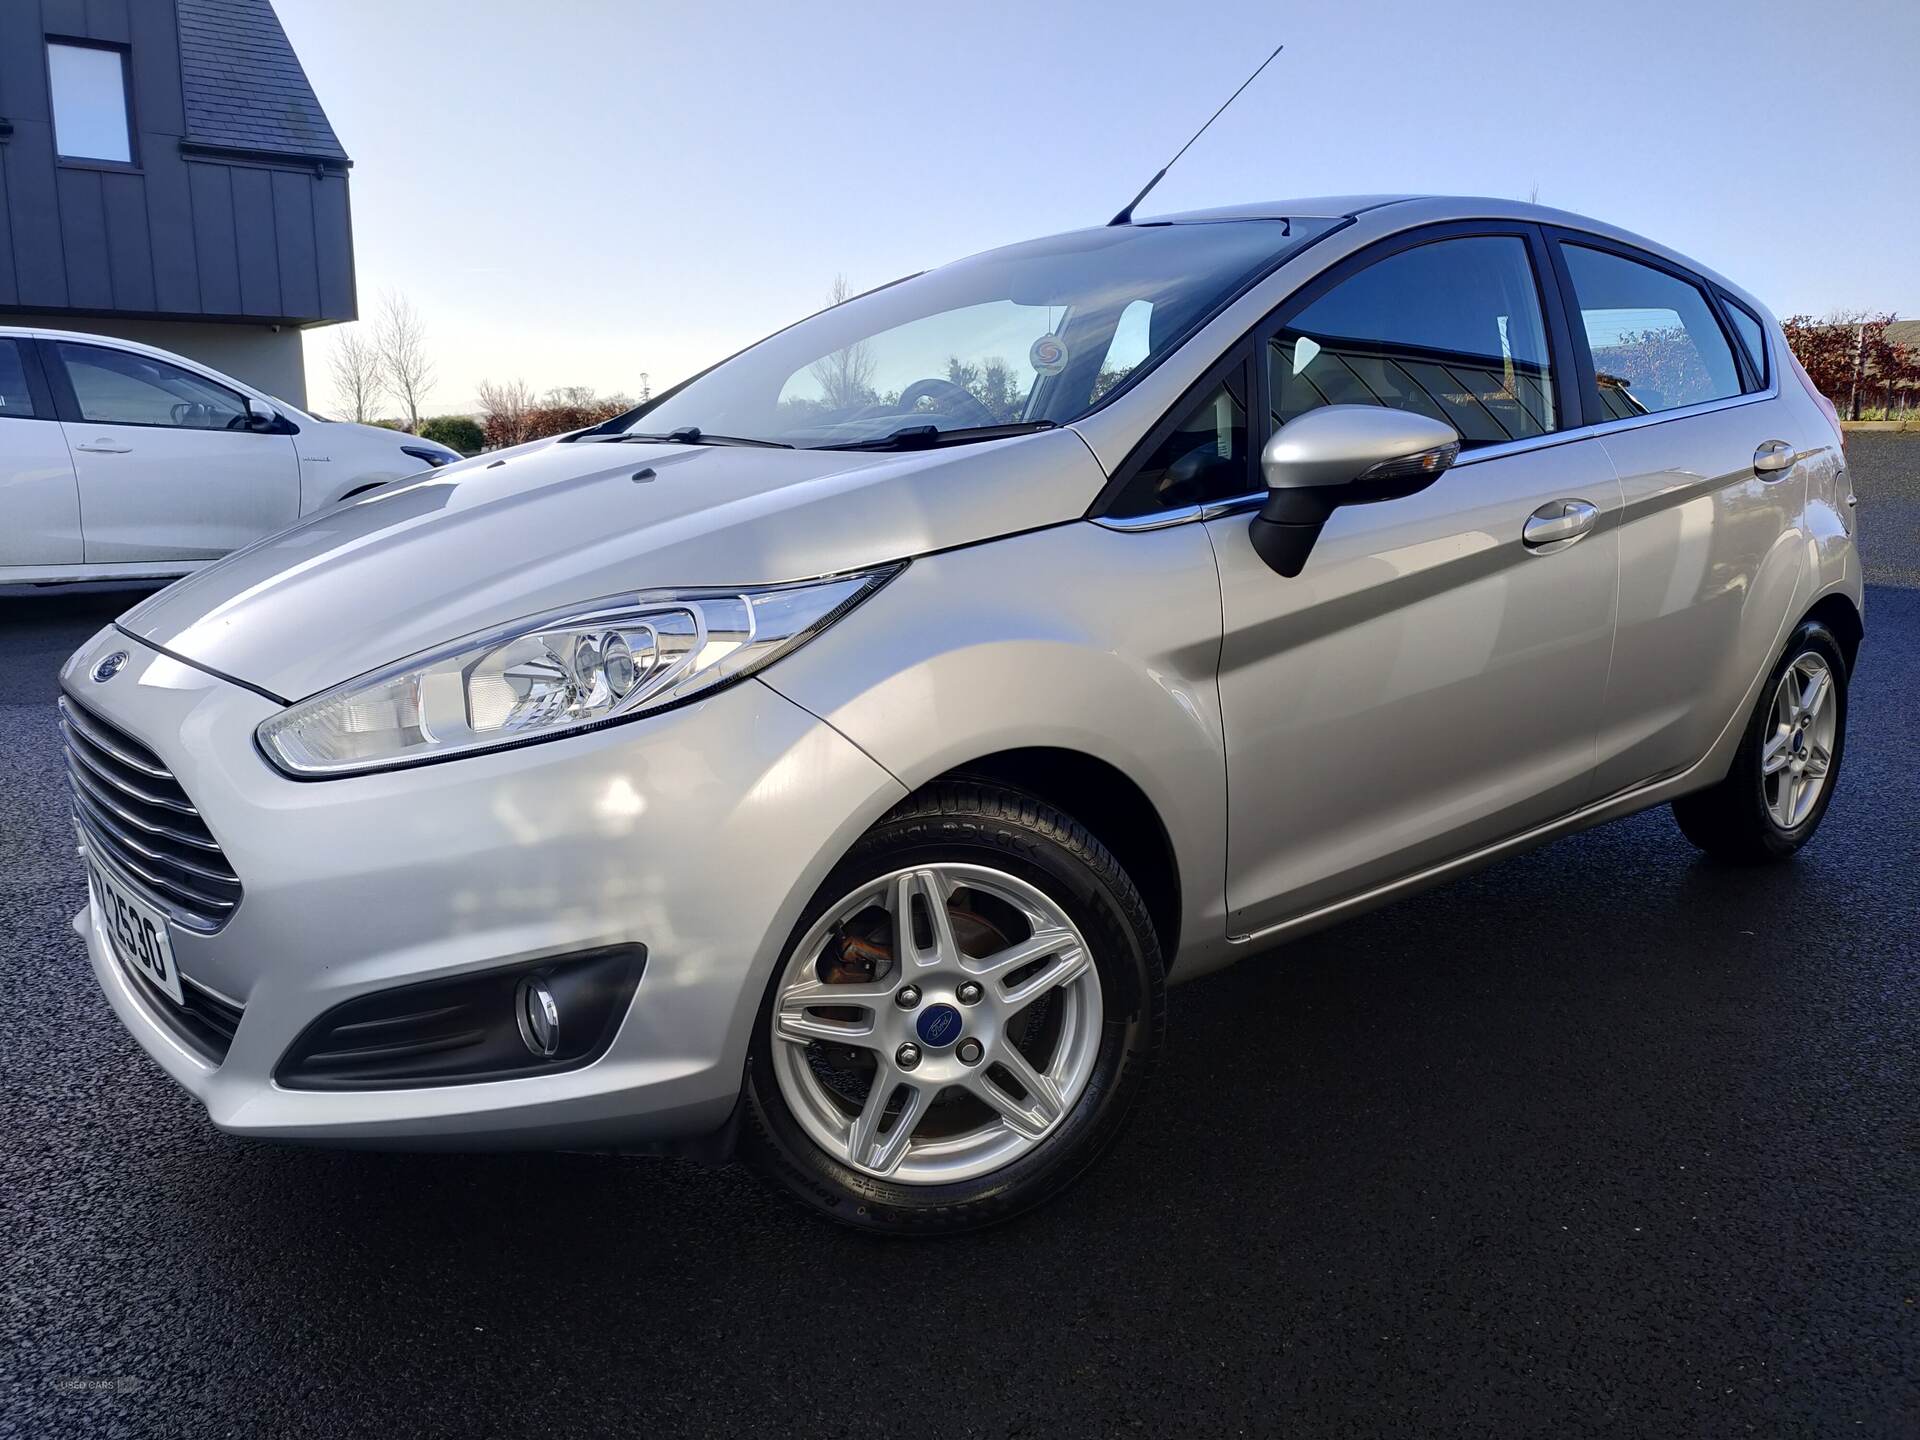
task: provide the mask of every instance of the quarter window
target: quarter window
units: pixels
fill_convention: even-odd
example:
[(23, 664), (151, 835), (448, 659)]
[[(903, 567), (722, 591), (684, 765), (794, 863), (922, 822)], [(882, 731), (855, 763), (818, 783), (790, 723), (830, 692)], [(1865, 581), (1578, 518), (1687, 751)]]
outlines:
[(1236, 498), (1251, 490), (1243, 363), (1190, 409), (1135, 472), (1109, 513), (1124, 517)]
[(1570, 243), (1562, 246), (1594, 369), (1592, 393), (1604, 419), (1630, 418), (1740, 395), (1739, 373), (1729, 342), (1699, 287), (1663, 270), (1605, 251)]
[(1414, 411), (1453, 425), (1467, 448), (1541, 435), (1557, 428), (1551, 364), (1536, 278), (1525, 239), (1516, 236), (1476, 236), (1430, 242), (1383, 258), (1348, 278), (1292, 316), (1269, 341), (1269, 396), (1275, 428), (1320, 405), (1369, 404)]
[(1760, 388), (1764, 388), (1768, 382), (1768, 356), (1763, 327), (1758, 319), (1737, 302), (1725, 299), (1724, 307), (1745, 348)]
[(97, 160), (128, 164), (132, 161), (124, 52), (116, 48), (50, 41), (46, 47), (57, 151), (64, 158)]
[(179, 367), (139, 354), (81, 344), (56, 342), (82, 418), (88, 422), (213, 430), (244, 430), (248, 424), (248, 406), (239, 394)]
[(32, 418), (35, 414), (17, 341), (0, 338), (0, 419), (15, 418)]

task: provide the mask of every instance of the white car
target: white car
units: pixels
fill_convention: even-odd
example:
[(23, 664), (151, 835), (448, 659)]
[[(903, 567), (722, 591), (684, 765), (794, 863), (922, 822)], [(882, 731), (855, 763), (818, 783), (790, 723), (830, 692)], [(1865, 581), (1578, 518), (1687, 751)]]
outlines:
[(185, 357), (129, 341), (72, 332), (0, 327), (0, 583), (178, 577), (339, 500), (402, 477), (459, 460), (458, 452), (412, 435), (359, 424), (326, 422)]

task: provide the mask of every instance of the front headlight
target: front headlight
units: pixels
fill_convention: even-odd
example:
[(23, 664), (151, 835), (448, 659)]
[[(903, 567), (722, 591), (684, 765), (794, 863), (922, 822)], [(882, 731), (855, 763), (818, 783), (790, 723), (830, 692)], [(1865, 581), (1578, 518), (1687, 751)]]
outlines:
[(258, 726), (258, 742), (270, 761), (292, 776), (310, 778), (366, 771), (550, 738), (680, 704), (753, 673), (821, 631), (898, 572), (890, 568), (793, 584), (728, 589), (646, 592), (605, 600), (490, 630), (352, 680), (301, 702)]

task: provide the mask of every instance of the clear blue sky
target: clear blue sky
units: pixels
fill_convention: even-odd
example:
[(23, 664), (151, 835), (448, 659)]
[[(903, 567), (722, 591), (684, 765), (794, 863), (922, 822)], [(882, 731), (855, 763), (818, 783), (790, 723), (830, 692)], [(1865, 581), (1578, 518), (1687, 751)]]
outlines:
[[(467, 409), (482, 377), (635, 391), (644, 370), (657, 389), (822, 303), (837, 272), (858, 289), (992, 245), (1105, 220), (1275, 44), (1289, 49), (1163, 182), (1147, 211), (1294, 195), (1411, 190), (1538, 198), (1652, 235), (1740, 281), (1781, 314), (1858, 306), (1920, 316), (1920, 0), (1667, 0), (1578, 5), (1391, 0), (1345, 6), (1090, 0), (1056, 3), (652, 5), (592, 0), (276, 0), (277, 8), (349, 153), (362, 313), (388, 288), (406, 293), (426, 319), (439, 373), (432, 409)], [(310, 392), (324, 409), (331, 332), (309, 334)]]

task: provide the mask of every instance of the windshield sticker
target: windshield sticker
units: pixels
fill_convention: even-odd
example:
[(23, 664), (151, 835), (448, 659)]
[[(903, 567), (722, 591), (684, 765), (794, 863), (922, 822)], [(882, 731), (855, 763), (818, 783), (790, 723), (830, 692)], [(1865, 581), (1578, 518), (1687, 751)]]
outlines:
[(1053, 376), (1061, 373), (1068, 367), (1069, 353), (1064, 341), (1057, 335), (1047, 334), (1037, 339), (1030, 348), (1029, 358), (1032, 369), (1040, 376)]

